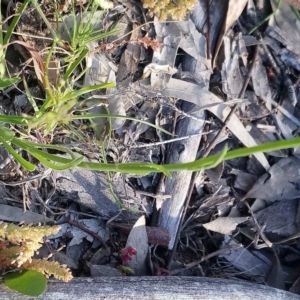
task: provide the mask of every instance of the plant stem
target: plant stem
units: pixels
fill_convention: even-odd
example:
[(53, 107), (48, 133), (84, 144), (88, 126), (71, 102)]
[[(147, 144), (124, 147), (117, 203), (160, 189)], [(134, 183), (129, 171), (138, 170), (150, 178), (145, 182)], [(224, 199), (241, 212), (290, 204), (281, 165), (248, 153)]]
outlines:
[(275, 11), (261, 21), (260, 23), (250, 30), (248, 34), (252, 34), (255, 31), (262, 25), (269, 20), (272, 16), (276, 14), (276, 13), (279, 9), (281, 5), (281, 0), (278, 0), (277, 5), (276, 3)]

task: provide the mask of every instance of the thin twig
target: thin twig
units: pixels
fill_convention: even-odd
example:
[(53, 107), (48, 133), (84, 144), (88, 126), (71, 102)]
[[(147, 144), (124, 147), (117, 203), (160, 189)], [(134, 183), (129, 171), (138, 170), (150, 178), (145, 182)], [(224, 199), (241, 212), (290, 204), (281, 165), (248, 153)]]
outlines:
[[(121, 37), (119, 37), (109, 43), (112, 44), (113, 44), (120, 40), (124, 39), (124, 37), (125, 37), (132, 34), (134, 32), (144, 27), (146, 26), (144, 25), (159, 23), (178, 23), (178, 21), (166, 20), (168, 21), (158, 21), (154, 20), (156, 21), (149, 21), (145, 23), (135, 27), (135, 28), (128, 32), (127, 31), (125, 35), (124, 33)], [(94, 50), (90, 53), (98, 52)]]
[(187, 136), (180, 137), (167, 140), (159, 142), (152, 143), (148, 144), (143, 144), (129, 147), (132, 149), (133, 148), (155, 147), (156, 146), (165, 144), (177, 141), (188, 139), (193, 137), (205, 135), (210, 133), (213, 131), (208, 131), (210, 132), (204, 132)]
[(207, 11), (206, 9), (207, 15), (207, 29), (206, 36), (207, 52), (207, 59), (211, 59), (211, 47), (210, 43), (211, 29), (210, 11), (210, 0), (206, 0), (206, 5)]
[(264, 234), (257, 221), (248, 203), (246, 201), (245, 204), (246, 205), (248, 209), (250, 214), (251, 214), (253, 220), (257, 231), (259, 235), (264, 242), (266, 246), (267, 247), (272, 248), (273, 243), (270, 242)]
[(294, 117), (290, 112), (285, 109), (280, 105), (278, 103), (271, 99), (269, 99), (270, 103), (284, 115), (288, 118), (295, 124), (298, 126), (300, 126), (300, 122), (298, 118)]
[(52, 171), (52, 169), (48, 169), (42, 173), (29, 177), (19, 181), (11, 182), (6, 182), (0, 181), (0, 185), (15, 186), (21, 185), (25, 183), (33, 181), (40, 180), (48, 176)]
[[(207, 148), (204, 154), (203, 153), (203, 157), (207, 157), (212, 149), (215, 147), (217, 142), (219, 138), (224, 132), (227, 126), (235, 112), (239, 104), (237, 104), (239, 103), (235, 104), (226, 118), (223, 123), (224, 123), (223, 127), (221, 128), (213, 140)], [(260, 46), (256, 45), (251, 65), (250, 66), (248, 73), (246, 77), (242, 88), (239, 94), (238, 98), (244, 98), (244, 96), (245, 92), (250, 80), (251, 76), (258, 54), (258, 47)]]
[(185, 268), (178, 269), (171, 271), (170, 271), (169, 275), (175, 275), (187, 269), (192, 268), (198, 265), (204, 261), (209, 259), (215, 256), (226, 253), (228, 251), (239, 248), (243, 247), (243, 245), (241, 244), (234, 244), (236, 245), (231, 245), (220, 249), (205, 256), (204, 256), (199, 260), (185, 265)]
[(161, 195), (148, 192), (145, 191), (135, 190), (135, 193), (147, 196), (154, 198), (166, 199), (171, 198), (171, 195)]
[(273, 244), (277, 245), (288, 242), (295, 239), (300, 237), (300, 231), (286, 238), (280, 240), (276, 242), (273, 242)]
[(107, 244), (105, 242), (99, 235), (92, 231), (87, 228), (81, 224), (77, 222), (71, 220), (67, 217), (65, 217), (66, 222), (73, 226), (77, 227), (78, 228), (92, 236), (96, 239), (106, 248), (108, 248)]

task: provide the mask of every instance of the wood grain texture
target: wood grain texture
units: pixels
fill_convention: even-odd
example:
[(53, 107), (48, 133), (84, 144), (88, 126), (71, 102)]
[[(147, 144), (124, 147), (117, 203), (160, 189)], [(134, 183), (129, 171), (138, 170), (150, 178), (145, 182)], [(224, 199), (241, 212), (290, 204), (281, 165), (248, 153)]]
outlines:
[[(170, 233), (171, 239), (169, 243), (169, 249), (173, 249), (181, 218), (184, 207), (185, 200), (187, 196), (192, 175), (192, 172), (189, 171), (173, 172), (171, 177), (166, 179), (165, 184), (165, 195), (171, 195), (171, 198), (164, 200), (162, 204), (159, 219), (159, 226), (167, 229)], [(196, 160), (197, 153), (202, 136), (198, 135), (191, 138), (170, 143), (167, 148), (167, 156), (166, 163), (169, 164), (190, 162)], [(179, 121), (176, 126), (176, 136), (180, 137), (185, 136), (194, 135), (202, 132), (205, 124), (205, 113), (202, 111), (197, 111), (192, 115), (200, 120), (198, 121), (189, 118), (185, 118)], [(194, 104), (184, 102), (181, 108), (184, 112), (194, 108)]]
[[(173, 248), (180, 223), (185, 201), (189, 188), (192, 172), (186, 171), (172, 173), (172, 178), (167, 178), (165, 182), (165, 194), (172, 196), (162, 202), (164, 203), (157, 204), (157, 209), (160, 209), (159, 216), (158, 226), (166, 229), (170, 232), (171, 239), (169, 243), (169, 249)], [(185, 22), (181, 23), (171, 23), (166, 26), (162, 23), (155, 23), (155, 28), (157, 35), (157, 39), (163, 42), (159, 50), (155, 51), (152, 62), (161, 65), (167, 65), (174, 67), (178, 49), (180, 45), (183, 49), (187, 48), (188, 42), (184, 37), (190, 34), (187, 30), (188, 24)], [(196, 136), (187, 139), (170, 143), (167, 148), (166, 159), (165, 163), (169, 164), (190, 162), (195, 160), (201, 139), (201, 136)], [(176, 125), (176, 137), (187, 136), (202, 133), (205, 123), (205, 111), (197, 111), (191, 114), (197, 119), (185, 118), (179, 121)], [(164, 90), (167, 84), (170, 80), (171, 74), (151, 74), (151, 88)], [(187, 112), (193, 109), (195, 105), (186, 102), (181, 105), (181, 110)], [(202, 43), (198, 49), (200, 54), (205, 54), (205, 43)], [(206, 65), (199, 60), (199, 70), (206, 70)], [(190, 71), (187, 69), (181, 69), (184, 71)], [(200, 36), (198, 41), (200, 44)]]
[[(109, 299), (139, 300), (174, 299), (221, 300), (254, 300), (258, 299), (269, 300), (299, 300), (300, 296), (291, 293), (261, 285), (246, 282), (221, 279), (193, 277), (99, 277), (95, 278), (75, 278), (71, 282), (66, 283), (55, 281), (50, 281), (47, 292), (37, 299), (50, 300), (75, 300), (79, 299), (86, 300), (102, 299), (111, 300)], [(0, 288), (0, 299), (5, 300), (11, 299), (18, 300), (33, 299), (11, 291), (1, 283)]]

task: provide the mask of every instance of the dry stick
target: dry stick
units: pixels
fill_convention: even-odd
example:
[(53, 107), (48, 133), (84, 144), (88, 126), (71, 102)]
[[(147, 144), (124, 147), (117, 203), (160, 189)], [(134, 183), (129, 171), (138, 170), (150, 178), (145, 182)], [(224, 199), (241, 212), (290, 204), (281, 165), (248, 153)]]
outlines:
[[(135, 31), (138, 30), (146, 25), (150, 24), (161, 23), (178, 23), (178, 21), (166, 20), (168, 21), (149, 21), (145, 23), (138, 26), (132, 30), (114, 40), (107, 44), (113, 44), (120, 40), (121, 40), (125, 37), (131, 34)], [(91, 54), (99, 51), (97, 48), (90, 52)]]
[(223, 254), (231, 250), (237, 249), (243, 247), (243, 245), (241, 244), (236, 244), (234, 245), (230, 245), (226, 247), (224, 247), (203, 257), (199, 260), (185, 265), (185, 267), (180, 269), (176, 269), (172, 271), (169, 272), (169, 275), (175, 275), (187, 269), (192, 268), (198, 265), (204, 261), (209, 259), (213, 257), (218, 255)]
[(271, 242), (265, 235), (259, 225), (251, 209), (251, 208), (247, 202), (245, 202), (245, 204), (247, 207), (251, 215), (254, 222), (254, 224), (258, 233), (258, 236), (264, 241), (264, 245), (263, 243), (260, 248), (255, 247), (258, 249), (259, 249), (267, 247), (272, 248), (274, 244), (275, 245), (278, 245), (283, 243), (288, 242), (292, 240), (300, 237), (300, 231), (286, 238), (280, 240), (276, 242)]
[(211, 47), (210, 40), (211, 32), (211, 28), (210, 11), (210, 0), (208, 0), (206, 1), (207, 11), (207, 30), (206, 34), (207, 44), (207, 59), (211, 59)]
[(154, 147), (160, 145), (171, 143), (177, 141), (188, 139), (194, 137), (205, 135), (206, 135), (213, 132), (211, 131), (207, 132), (204, 132), (190, 135), (176, 138), (171, 139), (159, 142), (150, 143), (148, 144), (144, 144), (132, 146), (130, 147), (131, 149), (136, 148)]
[[(52, 171), (52, 169), (48, 169), (42, 173), (35, 175), (32, 176), (21, 180), (20, 181), (10, 182), (7, 183), (7, 182), (0, 181), (0, 185), (15, 186), (21, 185), (27, 182), (36, 181), (36, 180), (40, 180), (48, 176)], [(0, 167), (1, 169), (1, 165)]]
[(297, 232), (294, 234), (288, 237), (283, 239), (276, 242), (273, 242), (274, 245), (277, 245), (288, 242), (295, 239), (300, 237), (300, 231), (298, 232)]
[[(195, 182), (196, 179), (199, 173), (200, 172), (194, 172), (192, 176), (189, 188), (189, 191), (185, 201), (184, 208), (180, 221), (177, 233), (174, 244), (168, 264), (168, 269), (170, 269), (171, 264), (173, 260), (178, 243), (179, 238), (181, 231), (184, 218), (185, 218), (186, 212), (190, 202), (193, 189)], [(230, 121), (238, 106), (238, 103), (233, 106), (233, 107), (228, 115), (224, 121), (224, 125), (223, 126), (213, 140), (203, 155), (203, 158), (207, 157), (212, 149), (214, 148), (219, 137), (225, 130), (227, 126), (227, 125)], [(249, 83), (251, 76), (258, 54), (258, 44), (255, 48), (255, 50), (251, 64), (248, 73), (246, 77), (242, 88), (239, 94), (238, 98), (243, 98), (247, 87)]]
[(79, 223), (71, 220), (69, 218), (65, 217), (66, 222), (73, 226), (77, 227), (78, 228), (87, 233), (96, 239), (107, 249), (108, 247), (104, 240), (97, 234)]
[(273, 245), (268, 239), (263, 232), (258, 223), (251, 209), (251, 208), (247, 202), (245, 202), (245, 206), (246, 205), (248, 209), (250, 214), (251, 214), (253, 220), (257, 231), (259, 235), (264, 242), (266, 246), (267, 247), (272, 248), (272, 244)]
[(178, 243), (182, 228), (183, 221), (185, 217), (187, 210), (187, 209), (189, 206), (190, 201), (193, 189), (194, 184), (199, 172), (194, 172), (192, 175), (192, 176), (188, 192), (187, 196), (185, 201), (184, 208), (180, 221), (173, 248), (171, 254), (168, 264), (167, 269), (170, 270), (171, 266), (177, 247)]
[[(159, 182), (156, 188), (156, 190), (155, 192), (158, 197), (155, 198), (155, 202), (153, 206), (154, 208), (152, 216), (151, 225), (152, 226), (158, 226), (159, 215), (159, 211), (157, 208), (157, 203), (159, 199), (163, 199), (159, 197), (162, 193), (161, 191), (165, 182), (166, 176), (165, 174), (161, 174), (160, 177)], [(176, 111), (174, 111), (174, 115), (172, 127), (172, 136), (175, 136), (176, 125), (178, 117), (178, 112)]]
[[(203, 155), (203, 157), (207, 157), (210, 152), (216, 145), (216, 143), (218, 139), (224, 132), (227, 126), (235, 112), (239, 104), (238, 102), (237, 104), (235, 104), (228, 115), (224, 121), (224, 125), (223, 126), (219, 131), (211, 143), (208, 147)], [(243, 98), (247, 87), (249, 83), (251, 76), (258, 54), (258, 45), (256, 45), (254, 54), (253, 59), (251, 64), (247, 75), (244, 82), (242, 89), (239, 94), (238, 98)]]
[(170, 194), (162, 195), (154, 194), (149, 192), (137, 190), (135, 190), (135, 193), (138, 194), (148, 196), (153, 198), (157, 198), (166, 199), (171, 198), (171, 195)]
[[(259, 236), (260, 236), (263, 241), (264, 241), (265, 245), (262, 245), (262, 247), (256, 249), (262, 249), (260, 248), (268, 247), (273, 253), (274, 254), (277, 265), (277, 266), (281, 266), (281, 264), (278, 255), (273, 246), (273, 243), (268, 240), (268, 239), (263, 232), (258, 223), (251, 209), (251, 208), (247, 202), (245, 202), (245, 203), (247, 207), (248, 208), (253, 220), (257, 231)], [(268, 280), (267, 278), (267, 282), (268, 284)]]

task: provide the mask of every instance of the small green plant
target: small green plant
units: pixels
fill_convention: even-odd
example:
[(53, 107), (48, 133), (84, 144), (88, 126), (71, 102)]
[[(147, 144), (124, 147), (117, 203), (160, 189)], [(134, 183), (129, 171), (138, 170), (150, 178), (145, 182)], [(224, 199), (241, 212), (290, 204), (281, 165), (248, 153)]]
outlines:
[(35, 227), (26, 225), (18, 226), (13, 224), (1, 223), (0, 226), (0, 267), (3, 274), (3, 281), (8, 287), (26, 295), (35, 296), (39, 296), (46, 290), (47, 284), (46, 278), (50, 276), (64, 281), (68, 281), (72, 279), (72, 275), (65, 265), (61, 265), (54, 261), (48, 261), (40, 259), (36, 259), (32, 258), (37, 250), (41, 247), (45, 237), (52, 234), (56, 234), (59, 230), (59, 226), (39, 226)]
[(7, 76), (6, 67), (6, 60), (5, 60), (7, 45), (16, 26), (19, 20), (21, 15), (27, 7), (29, 0), (25, 0), (18, 10), (16, 15), (13, 19), (5, 35), (2, 28), (2, 16), (1, 5), (0, 8), (0, 25), (1, 23), (0, 30), (0, 89), (3, 89), (8, 87), (14, 84), (19, 81), (19, 77), (9, 77)]
[[(85, 22), (77, 16), (73, 4), (71, 16), (73, 21), (71, 29), (65, 26), (68, 32), (68, 37), (70, 40), (70, 45), (69, 54), (63, 58), (64, 64), (64, 72), (56, 85), (51, 85), (48, 77), (49, 63), (57, 47), (61, 46), (63, 42), (60, 37), (60, 28), (55, 31), (49, 23), (47, 19), (36, 0), (32, 0), (32, 2), (47, 26), (52, 33), (54, 39), (45, 63), (41, 71), (41, 80), (44, 86), (46, 97), (45, 101), (39, 109), (37, 103), (31, 103), (36, 113), (30, 118), (26, 118), (27, 122), (27, 129), (29, 133), (31, 129), (38, 129), (42, 131), (44, 135), (52, 134), (58, 125), (64, 124), (68, 126), (73, 118), (70, 117), (81, 96), (88, 93), (101, 89), (113, 87), (113, 84), (107, 83), (84, 87), (80, 89), (75, 89), (73, 84), (87, 71), (85, 70), (75, 77), (73, 74), (75, 70), (83, 61), (89, 51), (87, 44), (93, 41), (102, 39), (110, 35), (115, 33), (115, 31), (109, 31), (105, 32), (99, 30), (97, 31), (94, 30), (95, 25), (92, 25), (93, 17), (97, 10), (98, 6), (91, 1), (82, 13), (83, 16), (88, 16)], [(56, 10), (57, 20), (60, 16)]]
[[(48, 77), (49, 63), (53, 55), (63, 43), (59, 35), (59, 27), (55, 30), (52, 28), (36, 0), (31, 1), (49, 29), (53, 36), (53, 42), (49, 51), (45, 63), (41, 58), (38, 53), (34, 54), (39, 68), (37, 76), (43, 85), (45, 92), (45, 100), (42, 105), (38, 105), (33, 98), (28, 93), (28, 97), (33, 109), (33, 115), (13, 116), (0, 115), (1, 121), (9, 126), (14, 124), (18, 126), (18, 130), (22, 132), (22, 138), (15, 138), (15, 131), (7, 127), (1, 126), (0, 141), (18, 162), (29, 171), (33, 171), (36, 167), (24, 159), (15, 151), (12, 145), (17, 141), (27, 148), (33, 144), (29, 142), (31, 138), (31, 130), (37, 130), (42, 137), (53, 136), (58, 126), (64, 126), (75, 131), (71, 124), (74, 119), (93, 119), (92, 115), (73, 116), (80, 97), (88, 93), (101, 89), (113, 87), (113, 84), (107, 83), (84, 87), (77, 89), (74, 85), (77, 80), (84, 74), (85, 70), (75, 77), (74, 72), (82, 62), (88, 52), (87, 43), (92, 41), (102, 39), (116, 32), (110, 31), (105, 32), (98, 30), (95, 31), (92, 21), (97, 8), (93, 1), (88, 5), (82, 13), (89, 17), (84, 22), (77, 18), (74, 7), (71, 15), (74, 19), (72, 28), (68, 33), (70, 41), (70, 46), (69, 53), (63, 58), (64, 62), (64, 71), (60, 79), (57, 84), (51, 85)], [(74, 159), (71, 164), (56, 166), (41, 156), (36, 153), (37, 159), (50, 167), (59, 170), (76, 166), (83, 158), (75, 158), (71, 152), (71, 155)], [(20, 17), (20, 13), (24, 12), (29, 0), (27, 0), (21, 7), (9, 28), (4, 39), (2, 39), (6, 46)], [(50, 148), (65, 152), (64, 147), (45, 145), (42, 148)], [(2, 67), (5, 71), (5, 52), (3, 52), (2, 63)], [(4, 80), (13, 82), (12, 78)], [(26, 81), (24, 82), (25, 89), (27, 87)], [(40, 146), (34, 144), (34, 148)], [(91, 7), (91, 11), (87, 10)]]

